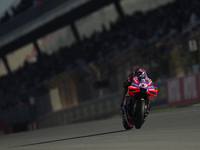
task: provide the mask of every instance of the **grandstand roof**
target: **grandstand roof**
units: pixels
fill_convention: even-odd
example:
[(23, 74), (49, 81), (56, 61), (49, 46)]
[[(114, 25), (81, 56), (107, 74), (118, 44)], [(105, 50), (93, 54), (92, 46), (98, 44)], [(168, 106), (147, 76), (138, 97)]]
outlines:
[(65, 3), (45, 12), (45, 9), (51, 8), (55, 1), (53, 0), (49, 0), (42, 3), (39, 7), (32, 8), (18, 16), (12, 19), (8, 22), (0, 26), (0, 57), (5, 55), (23, 46), (36, 40), (41, 37), (46, 35), (77, 20), (115, 1), (116, 0), (61, 0), (65, 2)]

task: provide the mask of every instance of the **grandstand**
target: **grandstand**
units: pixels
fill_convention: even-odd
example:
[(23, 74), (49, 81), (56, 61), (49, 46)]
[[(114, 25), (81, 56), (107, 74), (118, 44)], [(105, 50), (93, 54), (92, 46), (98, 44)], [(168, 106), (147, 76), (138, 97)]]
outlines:
[[(198, 40), (200, 12), (198, 8), (200, 4), (197, 0), (187, 0), (183, 2), (179, 0), (173, 1), (164, 1), (169, 2), (153, 9), (142, 9), (135, 11), (131, 14), (126, 13), (125, 4), (127, 0), (120, 1), (114, 0), (104, 1), (90, 0), (80, 1), (62, 0), (58, 1), (48, 0), (48, 2), (44, 0), (36, 6), (29, 6), (32, 4), (27, 4), (27, 9), (23, 8), (21, 13), (0, 25), (0, 54), (9, 74), (1, 76), (0, 81), (0, 105), (1, 115), (5, 120), (6, 126), (13, 126), (21, 124), (26, 124), (43, 116), (87, 102), (113, 94), (119, 95), (119, 100), (122, 88), (122, 84), (128, 74), (137, 66), (142, 66), (147, 70), (149, 77), (156, 81), (162, 81), (168, 78), (184, 75), (191, 73), (192, 66), (199, 64), (198, 52), (194, 52), (191, 57), (195, 59), (191, 65), (188, 61), (189, 58), (184, 58), (187, 54), (187, 41), (194, 38)], [(78, 25), (75, 23), (77, 19), (81, 25), (83, 21), (78, 20), (83, 17), (87, 22), (91, 19), (86, 17), (92, 13), (95, 17), (95, 12), (100, 10), (110, 5), (117, 10), (115, 15), (116, 19), (111, 22), (104, 25), (100, 25), (99, 30), (92, 32), (87, 27), (87, 30), (81, 30), (82, 34), (79, 34)], [(34, 44), (34, 52), (33, 57), (36, 57), (36, 61), (31, 62), (27, 58), (20, 69), (13, 71), (10, 67), (6, 56), (12, 52), (29, 43)], [(38, 43), (38, 39), (44, 38), (49, 39), (56, 38), (55, 34), (62, 33), (68, 31), (70, 27), (74, 40), (66, 44), (68, 39), (64, 36), (65, 40), (53, 44), (49, 49), (55, 45), (54, 50), (49, 51), (44, 49)], [(54, 40), (49, 40), (48, 45)], [(85, 36), (85, 32), (91, 33)], [(107, 15), (103, 13), (103, 18)], [(12, 27), (15, 23), (15, 28)]]

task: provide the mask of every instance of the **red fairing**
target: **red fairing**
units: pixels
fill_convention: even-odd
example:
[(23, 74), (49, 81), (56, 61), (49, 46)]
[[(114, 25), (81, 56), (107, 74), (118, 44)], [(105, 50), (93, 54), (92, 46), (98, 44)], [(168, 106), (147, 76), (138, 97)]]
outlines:
[[(152, 80), (149, 79), (149, 83), (148, 81), (145, 83), (141, 82), (143, 83), (140, 82), (133, 77), (132, 80), (132, 82), (136, 84), (136, 86), (132, 85), (131, 84), (128, 88), (128, 92), (131, 97), (133, 97), (138, 93), (140, 92), (140, 88), (143, 88), (146, 86), (146, 92), (148, 99), (149, 100), (150, 100), (152, 96), (158, 97), (157, 96), (157, 92), (158, 90), (154, 88), (148, 88), (148, 86), (153, 86), (152, 82), (153, 84)], [(144, 85), (141, 87), (140, 85), (142, 84)]]
[(128, 92), (131, 97), (134, 97), (136, 93), (137, 94), (140, 90), (140, 88), (138, 87), (133, 86), (129, 86), (128, 88)]
[(140, 91), (140, 87), (136, 87), (131, 85), (131, 86), (128, 87), (128, 91), (131, 95), (131, 93), (136, 93)]
[(159, 90), (155, 89), (148, 89), (147, 92), (148, 95), (157, 97), (157, 91)]

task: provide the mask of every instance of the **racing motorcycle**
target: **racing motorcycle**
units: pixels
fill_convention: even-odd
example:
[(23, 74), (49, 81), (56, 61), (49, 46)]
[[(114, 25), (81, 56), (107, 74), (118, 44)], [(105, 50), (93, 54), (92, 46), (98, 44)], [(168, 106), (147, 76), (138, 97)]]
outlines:
[(157, 87), (154, 87), (152, 80), (148, 81), (147, 81), (144, 79), (140, 80), (142, 81), (136, 80), (138, 79), (134, 77), (132, 82), (130, 86), (128, 87), (128, 91), (125, 97), (123, 105), (123, 110), (122, 119), (123, 127), (127, 130), (132, 129), (134, 126), (136, 129), (140, 129), (144, 122), (146, 118), (150, 111), (150, 102), (153, 96), (156, 97), (157, 97), (157, 91), (158, 91)]

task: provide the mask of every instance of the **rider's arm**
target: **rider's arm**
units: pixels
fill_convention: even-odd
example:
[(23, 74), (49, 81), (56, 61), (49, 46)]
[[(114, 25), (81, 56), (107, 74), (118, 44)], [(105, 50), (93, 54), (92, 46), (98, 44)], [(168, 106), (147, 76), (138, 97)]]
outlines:
[(128, 79), (127, 77), (126, 82), (123, 83), (123, 87), (125, 88), (129, 88), (127, 87), (130, 86), (132, 82), (133, 74), (129, 74)]

